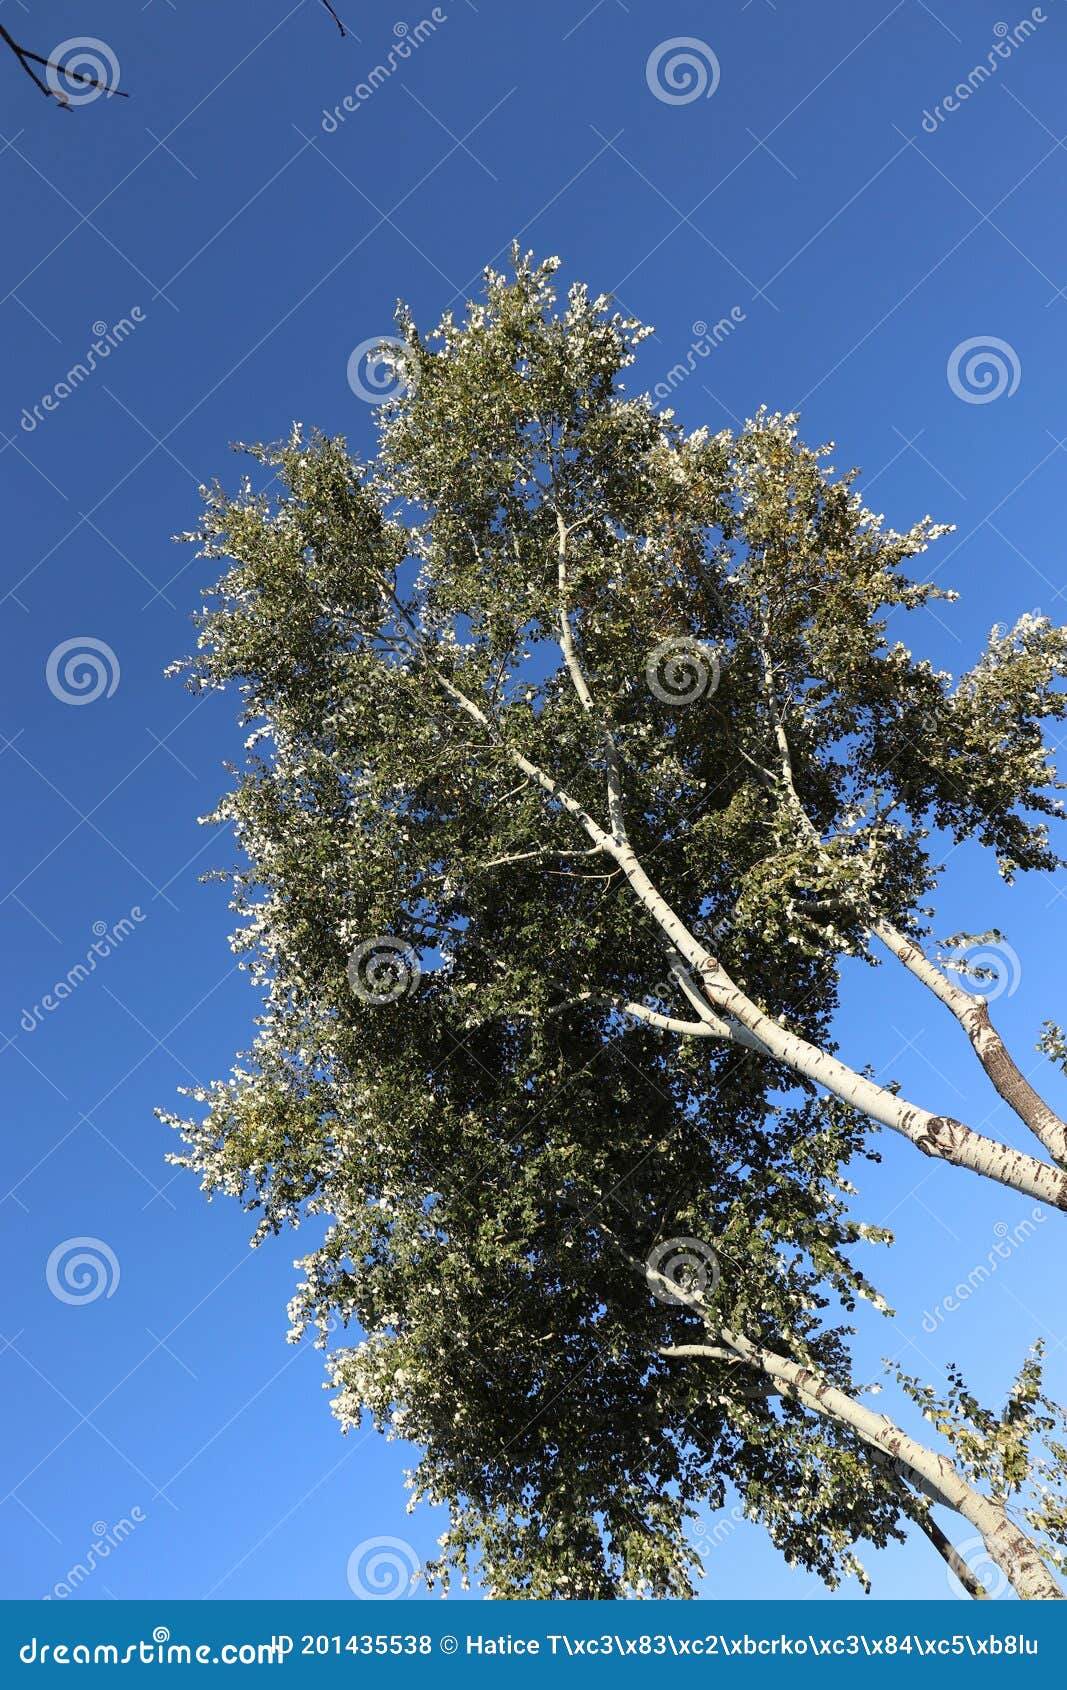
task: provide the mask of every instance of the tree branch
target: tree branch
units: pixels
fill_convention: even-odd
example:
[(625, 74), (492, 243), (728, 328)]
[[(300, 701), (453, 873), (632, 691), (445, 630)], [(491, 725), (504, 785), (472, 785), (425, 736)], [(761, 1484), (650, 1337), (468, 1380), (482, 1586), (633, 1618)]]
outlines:
[(613, 832), (618, 840), (626, 839), (622, 794), (621, 773), (617, 750), (610, 727), (593, 697), (579, 659), (568, 605), (567, 560), (567, 543), (570, 531), (557, 511), (559, 617), (561, 636), (561, 648), (565, 664), (582, 707), (598, 724), (607, 767), (608, 810)]
[(1059, 1163), (1067, 1165), (1067, 1124), (1039, 1095), (1016, 1064), (992, 1022), (986, 1001), (954, 984), (941, 969), (927, 957), (918, 944), (887, 921), (880, 919), (871, 922), (871, 931), (907, 969), (945, 1005), (966, 1032), (977, 1057), (998, 1093)]
[(34, 64), (54, 69), (67, 79), (80, 82), (111, 95), (128, 98), (128, 93), (104, 83), (88, 74), (64, 67), (61, 63), (33, 52), (17, 43), (4, 26), (0, 24), (0, 39), (7, 46), (38, 89), (47, 97), (55, 99), (60, 108), (68, 111), (72, 109), (66, 97), (49, 86), (33, 68)]
[[(661, 930), (680, 959), (692, 969), (711, 1010), (721, 1018), (754, 1036), (754, 1047), (916, 1145), (924, 1154), (967, 1168), (1058, 1210), (1067, 1211), (1067, 1172), (981, 1134), (957, 1120), (916, 1105), (789, 1030), (762, 1010), (732, 979), (675, 912), (644, 869), (628, 839), (605, 830), (571, 794), (515, 746), (500, 745), (505, 756), (580, 825), (592, 842), (613, 858), (639, 900)], [(493, 738), (493, 725), (487, 714), (427, 658), (420, 635), (394, 594), (393, 603), (411, 634), (410, 655), (424, 666), (452, 700)]]
[(348, 34), (346, 27), (343, 23), (329, 0), (321, 0), (336, 23), (342, 38)]

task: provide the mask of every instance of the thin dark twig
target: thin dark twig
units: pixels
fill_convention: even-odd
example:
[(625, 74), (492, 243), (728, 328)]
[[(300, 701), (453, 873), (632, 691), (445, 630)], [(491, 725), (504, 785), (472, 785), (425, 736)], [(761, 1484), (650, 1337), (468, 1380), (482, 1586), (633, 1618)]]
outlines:
[(329, 0), (323, 0), (324, 5), (337, 24), (340, 34), (344, 37), (347, 33), (346, 28)]
[(60, 106), (65, 109), (71, 109), (65, 97), (51, 88), (32, 68), (32, 63), (57, 70), (63, 77), (84, 83), (110, 95), (128, 98), (127, 92), (111, 86), (90, 75), (63, 66), (55, 60), (40, 55), (18, 44), (4, 26), (0, 24), (0, 38), (10, 49), (26, 73), (45, 96), (57, 99)]
[(29, 56), (15, 41), (6, 29), (0, 24), (0, 37), (16, 57), (22, 68), (40, 90), (47, 96), (51, 96), (51, 91), (47, 86), (38, 76), (27, 61)]
[[(20, 45), (4, 26), (0, 23), (0, 40), (13, 54), (24, 71), (45, 96), (56, 100), (62, 109), (71, 110), (69, 102), (62, 92), (52, 88), (33, 67), (37, 65), (56, 70), (65, 78), (90, 86), (110, 95), (128, 99), (128, 92), (112, 86), (90, 75), (68, 68), (54, 60), (36, 53)], [(347, 29), (330, 0), (321, 0), (336, 24), (342, 38), (348, 35)]]

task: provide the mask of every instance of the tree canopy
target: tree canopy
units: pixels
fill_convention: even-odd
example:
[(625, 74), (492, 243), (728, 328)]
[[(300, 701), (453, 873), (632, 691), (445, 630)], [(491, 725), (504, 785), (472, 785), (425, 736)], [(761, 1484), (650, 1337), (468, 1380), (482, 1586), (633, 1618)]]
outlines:
[[(855, 1181), (881, 1124), (930, 1155), (1067, 1209), (1067, 1127), (1022, 1076), (977, 998), (926, 953), (943, 841), (977, 840), (1006, 876), (1062, 865), (1049, 831), (1061, 808), (1043, 724), (1066, 714), (1067, 631), (1033, 615), (993, 634), (971, 670), (955, 680), (889, 637), (889, 620), (947, 593), (909, 570), (943, 530), (928, 517), (896, 533), (784, 416), (759, 412), (741, 431), (688, 432), (623, 383), (645, 329), (577, 285), (557, 311), (551, 261), (515, 254), (511, 276), (486, 272), (485, 299), (425, 337), (402, 307), (377, 457), (360, 464), (340, 440), (313, 436), (250, 452), (275, 478), (267, 491), (211, 489), (196, 541), (229, 567), (209, 594), (190, 683), (242, 689), (248, 753), (214, 819), (232, 824), (246, 861), (235, 873), (236, 942), (266, 1000), (255, 1048), (182, 1127), (185, 1164), (256, 1212), (260, 1239), (311, 1214), (329, 1221), (293, 1303), (294, 1335), (341, 1320), (364, 1334), (329, 1357), (343, 1423), (367, 1414), (419, 1448), (414, 1493), (448, 1505), (451, 1522), (431, 1578), (477, 1570), (494, 1595), (688, 1595), (696, 1556), (686, 1524), (734, 1487), (783, 1553), (833, 1582), (853, 1568), (859, 1539), (882, 1545), (915, 1521), (954, 1565), (930, 1507), (954, 1508), (1021, 1595), (1060, 1595), (1047, 1566), (1065, 1546), (1063, 1505), (1034, 1506), (1023, 1528), (972, 1449), (931, 1451), (864, 1404), (850, 1365), (848, 1321), (860, 1298), (884, 1307), (859, 1262), (886, 1235), (854, 1219)], [(1035, 1144), (1021, 1151), (903, 1097), (839, 1055), (832, 1038), (844, 956), (895, 957), (950, 1009)], [(1015, 1438), (1015, 1485), (1059, 1483), (1063, 1452), (1036, 1408)], [(1040, 1397), (1039, 1357), (1025, 1388)]]

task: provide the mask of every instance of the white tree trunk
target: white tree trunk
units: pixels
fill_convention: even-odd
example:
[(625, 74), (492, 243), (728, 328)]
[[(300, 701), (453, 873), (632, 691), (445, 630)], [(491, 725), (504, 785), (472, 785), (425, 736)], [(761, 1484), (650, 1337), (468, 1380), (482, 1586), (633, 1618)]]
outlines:
[[(978, 1133), (952, 1117), (935, 1114), (894, 1094), (778, 1024), (741, 991), (717, 961), (694, 936), (651, 881), (620, 827), (609, 833), (553, 777), (513, 746), (505, 751), (508, 759), (581, 827), (594, 844), (617, 863), (635, 893), (680, 956), (694, 969), (711, 1010), (731, 1018), (747, 1036), (740, 1040), (756, 1047), (915, 1144), (923, 1153), (974, 1171), (1054, 1208), (1067, 1211), (1067, 1173)], [(435, 678), (460, 709), (492, 735), (492, 723), (483, 709), (436, 669), (430, 668)]]
[(823, 1417), (849, 1428), (871, 1449), (888, 1458), (921, 1489), (934, 1492), (942, 1502), (966, 1519), (981, 1536), (992, 1560), (1002, 1569), (1016, 1593), (1024, 1599), (1063, 1599), (1064, 1594), (1044, 1563), (1035, 1544), (1010, 1518), (1002, 1505), (980, 1493), (961, 1475), (951, 1461), (913, 1439), (886, 1416), (876, 1414), (812, 1370), (722, 1327), (709, 1332), (714, 1343), (672, 1346), (662, 1353), (674, 1356), (713, 1356), (726, 1350)]
[(745, 1027), (768, 1054), (914, 1143), (922, 1152), (972, 1170), (1053, 1207), (1067, 1211), (1067, 1173), (973, 1130), (951, 1117), (939, 1115), (910, 1102), (863, 1076), (835, 1057), (785, 1029), (765, 1013), (732, 981), (718, 962), (692, 934), (659, 893), (630, 847), (613, 842), (606, 845), (635, 891), (677, 951), (694, 970), (712, 1009)]

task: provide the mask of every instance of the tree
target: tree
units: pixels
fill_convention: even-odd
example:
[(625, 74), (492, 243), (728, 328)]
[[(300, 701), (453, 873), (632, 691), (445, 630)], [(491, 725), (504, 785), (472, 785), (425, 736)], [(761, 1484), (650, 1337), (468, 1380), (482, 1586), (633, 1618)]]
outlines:
[[(249, 760), (214, 819), (232, 823), (248, 862), (235, 876), (236, 940), (267, 1000), (252, 1059), (207, 1093), (179, 1160), (261, 1213), (257, 1239), (312, 1212), (332, 1219), (293, 1306), (294, 1328), (357, 1321), (366, 1337), (330, 1360), (343, 1422), (367, 1411), (423, 1448), (415, 1492), (449, 1504), (452, 1523), (434, 1577), (467, 1567), (472, 1551), (497, 1594), (680, 1594), (690, 1590), (686, 1521), (733, 1483), (782, 1551), (833, 1581), (854, 1565), (857, 1539), (885, 1543), (914, 1520), (979, 1595), (930, 1508), (955, 1509), (1020, 1595), (1061, 1595), (1048, 1567), (1063, 1546), (1063, 1511), (1051, 1506), (1020, 1525), (984, 1468), (930, 1449), (860, 1401), (842, 1321), (863, 1297), (885, 1307), (851, 1256), (882, 1234), (850, 1218), (848, 1166), (882, 1124), (929, 1154), (1065, 1209), (1064, 1124), (1029, 1088), (976, 1000), (926, 955), (936, 836), (989, 846), (1003, 875), (1059, 865), (1047, 829), (1060, 807), (1042, 722), (1063, 716), (1067, 631), (1024, 617), (957, 683), (886, 639), (886, 617), (946, 595), (902, 572), (944, 529), (889, 530), (796, 434), (795, 419), (761, 413), (739, 433), (684, 432), (619, 381), (646, 331), (576, 286), (557, 315), (550, 262), (515, 255), (513, 278), (486, 272), (486, 300), (424, 339), (401, 307), (396, 397), (382, 408), (380, 453), (369, 467), (321, 437), (251, 451), (281, 482), (281, 497), (213, 489), (197, 537), (207, 556), (232, 560), (202, 617), (192, 685), (242, 687)], [(913, 1102), (839, 1058), (831, 1038), (842, 956), (872, 957), (877, 942), (954, 1011), (994, 1083), (1047, 1154), (1020, 1152)], [(1044, 1426), (1033, 1418), (1018, 1435), (1028, 1450)]]

